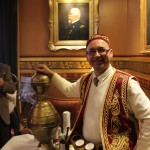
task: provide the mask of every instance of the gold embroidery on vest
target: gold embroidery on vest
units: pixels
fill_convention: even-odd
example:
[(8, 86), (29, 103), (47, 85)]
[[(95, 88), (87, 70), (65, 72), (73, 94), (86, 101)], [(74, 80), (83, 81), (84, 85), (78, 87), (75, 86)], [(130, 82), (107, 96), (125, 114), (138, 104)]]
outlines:
[[(122, 128), (122, 120), (120, 120), (119, 116), (121, 112), (120, 108), (122, 107), (123, 112), (125, 113), (125, 117), (130, 118), (128, 119), (132, 122), (134, 117), (130, 113), (127, 108), (127, 87), (129, 76), (130, 75), (125, 74), (120, 71), (116, 71), (112, 80), (109, 88), (107, 93), (104, 105), (102, 120), (103, 134), (104, 144), (105, 142), (104, 146), (106, 150), (129, 150), (129, 136), (131, 132), (131, 128), (127, 128), (123, 130), (121, 130)], [(121, 81), (119, 85), (119, 87), (121, 91), (121, 96), (119, 93), (117, 87), (117, 80), (119, 83), (119, 79)], [(134, 119), (135, 122), (133, 122), (134, 126), (136, 124), (137, 126), (137, 120)], [(121, 97), (121, 101), (119, 100)], [(108, 126), (109, 124), (110, 128)]]
[(108, 137), (112, 139), (113, 139), (111, 144), (107, 147), (108, 149), (109, 150), (129, 150), (129, 137), (128, 137), (131, 130), (132, 129), (128, 129), (127, 131), (120, 134), (113, 134), (110, 136)]
[(111, 130), (115, 133), (113, 134), (118, 133), (120, 125), (121, 125), (120, 121), (117, 116), (120, 112), (120, 108), (119, 101), (118, 102), (119, 94), (117, 89), (114, 95), (114, 97), (110, 105), (112, 106), (108, 109), (110, 109), (113, 116), (112, 115), (111, 122)]
[(110, 105), (112, 106), (110, 107), (112, 115), (115, 116), (119, 114), (120, 112), (120, 107), (118, 99), (119, 98), (119, 94), (117, 90), (116, 91), (114, 95), (114, 97)]
[(113, 133), (113, 134), (117, 134), (119, 131), (119, 130), (121, 123), (118, 117), (117, 116), (113, 116), (111, 119), (111, 129)]

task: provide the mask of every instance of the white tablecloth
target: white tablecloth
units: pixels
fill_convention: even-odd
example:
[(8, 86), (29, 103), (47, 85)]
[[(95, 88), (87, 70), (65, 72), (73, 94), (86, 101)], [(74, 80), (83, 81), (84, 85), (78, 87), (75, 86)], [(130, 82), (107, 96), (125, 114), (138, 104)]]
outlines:
[[(23, 135), (15, 136), (10, 139), (3, 147), (1, 150), (45, 150), (45, 148), (43, 147), (38, 147), (39, 142), (35, 139), (33, 135), (29, 134), (25, 134)], [(70, 145), (69, 150), (73, 150), (75, 149), (71, 146)], [(61, 148), (59, 149), (64, 150), (66, 149), (61, 147)]]
[(24, 134), (24, 135), (15, 136), (10, 139), (3, 147), (1, 150), (37, 150), (40, 148), (37, 148), (37, 147), (39, 143), (37, 140), (35, 140), (33, 135), (28, 134)]

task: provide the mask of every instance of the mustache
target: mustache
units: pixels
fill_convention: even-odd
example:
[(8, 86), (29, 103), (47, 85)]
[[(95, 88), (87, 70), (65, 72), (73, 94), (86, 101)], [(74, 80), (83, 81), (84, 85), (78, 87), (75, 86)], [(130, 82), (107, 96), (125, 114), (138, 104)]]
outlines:
[(105, 59), (103, 57), (99, 56), (100, 57), (96, 57), (92, 59), (92, 62), (103, 61)]

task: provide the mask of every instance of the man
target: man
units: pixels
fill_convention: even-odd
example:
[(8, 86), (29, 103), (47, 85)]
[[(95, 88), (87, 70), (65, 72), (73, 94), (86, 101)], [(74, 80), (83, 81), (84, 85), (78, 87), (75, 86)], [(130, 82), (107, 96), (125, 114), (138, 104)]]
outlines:
[(69, 13), (68, 17), (68, 21), (69, 25), (64, 31), (64, 35), (60, 36), (60, 40), (87, 40), (88, 38), (88, 30), (85, 26), (80, 20), (81, 16), (81, 13), (79, 9), (77, 8), (72, 8)]
[[(150, 102), (147, 96), (145, 95), (135, 77), (131, 76), (131, 75), (116, 69), (110, 65), (110, 60), (113, 56), (113, 50), (110, 48), (109, 39), (104, 35), (97, 34), (92, 36), (90, 40), (87, 41), (86, 48), (86, 57), (89, 64), (93, 67), (93, 71), (87, 74), (83, 75), (80, 79), (73, 83), (71, 83), (58, 75), (51, 70), (45, 65), (39, 65), (36, 71), (46, 74), (51, 78), (51, 82), (64, 94), (69, 97), (80, 97), (81, 101), (81, 108), (80, 113), (74, 126), (72, 130), (72, 136), (76, 130), (77, 131), (82, 130), (83, 137), (88, 141), (94, 143), (97, 149), (110, 150), (142, 150), (150, 150)], [(138, 122), (140, 122), (140, 133), (139, 129)]]
[(5, 64), (0, 63), (0, 148), (2, 148), (5, 143), (10, 139), (10, 128), (9, 130), (10, 119), (9, 108), (7, 95), (6, 94), (8, 93), (13, 94), (15, 92), (16, 88), (15, 83), (13, 82), (10, 70), (10, 66), (9, 66)]

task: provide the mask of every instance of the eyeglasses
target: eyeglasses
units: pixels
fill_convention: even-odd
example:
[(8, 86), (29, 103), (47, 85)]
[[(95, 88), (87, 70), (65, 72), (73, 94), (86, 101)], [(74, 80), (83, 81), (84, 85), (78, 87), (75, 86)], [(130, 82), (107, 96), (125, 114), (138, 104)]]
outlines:
[(98, 47), (96, 48), (92, 48), (88, 51), (87, 52), (88, 55), (93, 56), (96, 54), (97, 51), (100, 55), (106, 55), (109, 51), (111, 49), (106, 49), (103, 47)]

